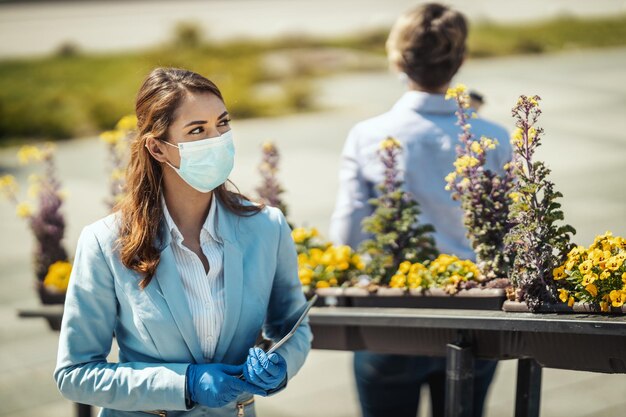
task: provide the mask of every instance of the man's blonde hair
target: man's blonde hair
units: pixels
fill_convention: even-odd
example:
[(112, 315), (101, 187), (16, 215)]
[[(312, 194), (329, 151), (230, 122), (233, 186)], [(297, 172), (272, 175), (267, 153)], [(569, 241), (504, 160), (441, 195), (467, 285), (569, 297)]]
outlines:
[(407, 74), (409, 78), (421, 87), (430, 90), (438, 89), (449, 82), (458, 70), (462, 63), (466, 52), (466, 41), (468, 30), (468, 24), (463, 14), (446, 6), (436, 3), (427, 3), (419, 6), (403, 14), (395, 23), (391, 30), (386, 45), (389, 63), (395, 68)]

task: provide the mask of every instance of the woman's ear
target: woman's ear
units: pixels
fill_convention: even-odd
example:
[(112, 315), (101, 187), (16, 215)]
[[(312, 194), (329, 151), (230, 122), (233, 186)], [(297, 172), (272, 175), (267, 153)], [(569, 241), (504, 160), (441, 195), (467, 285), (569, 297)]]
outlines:
[(167, 146), (159, 142), (160, 141), (150, 135), (146, 140), (145, 146), (153, 158), (161, 163), (165, 163), (168, 159), (162, 147)]

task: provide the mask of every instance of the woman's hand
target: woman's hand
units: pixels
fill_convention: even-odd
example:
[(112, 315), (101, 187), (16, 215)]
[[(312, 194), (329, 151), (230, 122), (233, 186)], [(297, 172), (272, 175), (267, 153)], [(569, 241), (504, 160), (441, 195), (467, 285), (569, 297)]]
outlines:
[(265, 390), (271, 390), (277, 388), (285, 379), (287, 375), (287, 364), (283, 357), (279, 354), (274, 352), (268, 355), (261, 349), (256, 347), (250, 349), (246, 362), (243, 366), (245, 379), (249, 382)]
[(259, 395), (266, 395), (265, 391), (256, 386), (238, 378), (243, 372), (243, 365), (230, 365), (214, 363), (212, 364), (190, 364), (187, 370), (187, 391), (192, 401), (210, 407), (221, 407), (235, 400), (238, 396), (244, 392), (248, 392)]

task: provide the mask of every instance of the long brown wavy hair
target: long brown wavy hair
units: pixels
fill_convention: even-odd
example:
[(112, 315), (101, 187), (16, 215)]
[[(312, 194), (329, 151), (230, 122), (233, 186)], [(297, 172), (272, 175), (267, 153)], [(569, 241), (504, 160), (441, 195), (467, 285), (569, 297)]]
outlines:
[[(156, 68), (145, 79), (138, 93), (136, 100), (137, 132), (130, 145), (130, 158), (126, 173), (126, 188), (124, 196), (114, 209), (120, 212), (120, 223), (118, 247), (122, 263), (128, 268), (140, 273), (143, 277), (139, 284), (140, 288), (145, 288), (151, 281), (159, 264), (161, 248), (156, 245), (163, 213), (160, 201), (163, 173), (161, 164), (152, 157), (145, 145), (148, 138), (167, 140), (167, 131), (174, 118), (175, 112), (185, 95), (189, 93), (212, 93), (224, 102), (221, 92), (215, 84), (203, 76), (187, 70), (172, 68)], [(243, 204), (250, 199), (237, 192), (227, 190), (225, 183), (214, 189), (214, 197), (218, 198), (227, 209), (240, 216), (250, 216), (262, 211), (263, 205)]]

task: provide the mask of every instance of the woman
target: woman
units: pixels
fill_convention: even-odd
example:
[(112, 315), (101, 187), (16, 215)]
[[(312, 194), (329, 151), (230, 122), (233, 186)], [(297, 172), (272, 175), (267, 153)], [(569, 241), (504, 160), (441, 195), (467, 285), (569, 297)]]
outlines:
[[(160, 415), (211, 416), (254, 415), (253, 395), (269, 395), (282, 389), (301, 367), (309, 351), (312, 335), (305, 321), (291, 339), (270, 356), (254, 346), (260, 331), (275, 341), (286, 333), (305, 303), (297, 273), (297, 257), (288, 225), (280, 210), (254, 204), (240, 194), (227, 190), (225, 183), (233, 167), (234, 150), (228, 114), (219, 89), (208, 79), (187, 70), (157, 68), (148, 75), (138, 94), (136, 105), (138, 132), (131, 145), (126, 194), (114, 213), (84, 228), (80, 236), (65, 305), (55, 376), (60, 392), (72, 401), (104, 407), (100, 416)], [(114, 333), (119, 347), (119, 363), (106, 362)]]
[[(388, 112), (358, 123), (350, 132), (346, 141), (341, 161), (339, 192), (331, 223), (331, 237), (334, 243), (357, 247), (366, 237), (360, 223), (374, 212), (368, 200), (376, 196), (375, 186), (383, 181), (383, 170), (377, 154), (380, 142), (389, 136), (396, 138), (403, 145), (403, 159), (400, 163), (407, 189), (420, 204), (422, 222), (435, 226), (434, 236), (439, 251), (471, 259), (476, 257), (466, 236), (460, 204), (451, 199), (444, 178), (453, 169), (460, 130), (455, 114), (456, 102), (444, 99), (447, 89), (465, 59), (468, 28), (465, 17), (457, 11), (435, 2), (420, 5), (401, 16), (393, 26), (386, 44), (390, 67), (402, 74), (408, 89)], [(444, 403), (445, 359), (422, 356), (388, 355), (363, 351), (355, 353), (353, 365), (362, 414), (366, 417), (415, 417), (419, 404), (420, 387), (429, 384), (433, 417), (443, 415)], [(487, 136), (499, 140), (500, 146), (488, 157), (487, 168), (502, 172), (502, 166), (511, 159), (512, 152), (505, 129), (478, 116), (471, 123), (475, 137)], [(478, 361), (475, 367), (474, 416), (480, 416), (496, 363), (489, 361)]]

